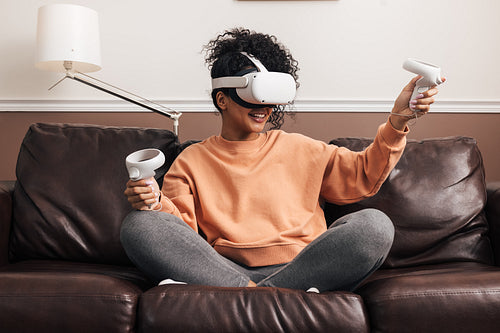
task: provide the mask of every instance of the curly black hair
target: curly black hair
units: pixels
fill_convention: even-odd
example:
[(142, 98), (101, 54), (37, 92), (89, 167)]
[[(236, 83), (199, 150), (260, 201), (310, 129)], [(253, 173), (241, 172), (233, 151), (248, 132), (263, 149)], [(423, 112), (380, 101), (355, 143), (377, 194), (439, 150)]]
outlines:
[[(297, 88), (299, 85), (297, 71), (299, 70), (298, 63), (292, 56), (289, 50), (277, 40), (276, 36), (260, 33), (242, 28), (236, 28), (226, 31), (219, 35), (204, 46), (205, 55), (205, 62), (210, 70), (212, 78), (228, 76), (233, 76), (245, 68), (254, 67), (251, 61), (244, 55), (240, 52), (245, 52), (252, 55), (259, 60), (270, 71), (287, 73), (292, 75), (295, 80)], [(285, 106), (283, 105), (275, 105), (268, 121), (271, 125), (271, 129), (279, 129), (284, 122)], [(221, 88), (212, 91), (212, 100), (217, 109), (221, 111), (216, 102), (216, 95), (218, 91), (222, 91), (228, 95), (228, 88)]]

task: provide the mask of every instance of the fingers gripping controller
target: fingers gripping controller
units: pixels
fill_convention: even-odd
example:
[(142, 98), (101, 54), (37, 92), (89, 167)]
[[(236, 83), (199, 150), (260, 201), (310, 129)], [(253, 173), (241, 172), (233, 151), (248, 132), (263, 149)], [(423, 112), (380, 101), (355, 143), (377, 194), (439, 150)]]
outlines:
[(420, 61), (415, 59), (409, 58), (403, 64), (403, 68), (408, 71), (423, 76), (416, 82), (416, 86), (410, 99), (410, 101), (416, 99), (416, 96), (428, 90), (433, 86), (443, 83), (441, 79), (441, 70), (438, 66), (428, 63)]
[[(130, 154), (126, 157), (126, 166), (129, 176), (132, 181), (138, 181), (138, 180), (151, 178), (155, 176), (155, 170), (162, 166), (165, 161), (165, 156), (160, 150), (151, 148), (152, 149), (145, 149), (134, 152)], [(162, 209), (162, 205), (160, 201), (160, 194), (155, 194), (153, 187), (151, 186), (153, 193), (155, 196), (155, 203), (148, 203), (146, 204), (149, 210), (151, 210), (153, 206), (159, 204), (159, 208), (153, 209), (157, 211)]]

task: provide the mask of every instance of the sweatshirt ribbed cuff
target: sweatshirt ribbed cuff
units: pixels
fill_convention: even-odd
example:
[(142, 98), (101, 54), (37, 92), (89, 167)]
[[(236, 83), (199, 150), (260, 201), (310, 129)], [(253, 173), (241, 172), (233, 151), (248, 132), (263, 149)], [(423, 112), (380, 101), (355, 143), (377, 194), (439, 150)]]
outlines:
[(407, 126), (404, 131), (396, 130), (392, 125), (388, 119), (387, 122), (379, 127), (379, 133), (384, 140), (389, 146), (393, 147), (397, 147), (406, 143), (406, 137), (410, 130)]
[(166, 213), (173, 214), (175, 213), (175, 206), (169, 198), (167, 198), (162, 192), (162, 195), (160, 203), (162, 204), (162, 208), (161, 211)]

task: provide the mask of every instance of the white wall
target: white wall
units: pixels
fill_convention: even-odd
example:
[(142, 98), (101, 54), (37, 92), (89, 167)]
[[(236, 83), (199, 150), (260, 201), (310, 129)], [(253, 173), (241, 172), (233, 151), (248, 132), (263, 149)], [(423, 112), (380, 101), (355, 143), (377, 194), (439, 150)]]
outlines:
[[(176, 1), (154, 0), (74, 0), (56, 2), (80, 4), (97, 10), (100, 16), (103, 69), (92, 75), (154, 100), (208, 101), (209, 79), (201, 51), (203, 44), (225, 29), (240, 26), (276, 35), (289, 48), (299, 62), (301, 86), (297, 101), (347, 100), (354, 101), (391, 101), (412, 75), (401, 68), (402, 62), (408, 57), (414, 57), (440, 65), (449, 81), (441, 88), (441, 101), (465, 101), (494, 102), (495, 108), (500, 104), (500, 18), (500, 0), (419, 0), (246, 1), (230, 0), (182, 0)], [(57, 1), (27, 0), (0, 0), (0, 101), (13, 100), (113, 100), (109, 96), (68, 80), (50, 92), (46, 89), (60, 78), (59, 74), (40, 71), (34, 68), (37, 8)]]

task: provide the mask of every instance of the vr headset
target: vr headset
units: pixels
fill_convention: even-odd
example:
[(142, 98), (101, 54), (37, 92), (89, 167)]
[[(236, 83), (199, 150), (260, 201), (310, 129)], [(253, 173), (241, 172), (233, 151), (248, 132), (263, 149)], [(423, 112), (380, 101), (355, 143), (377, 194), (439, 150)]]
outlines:
[(296, 84), (294, 78), (289, 73), (275, 72), (269, 72), (259, 60), (244, 52), (240, 52), (250, 59), (257, 69), (253, 68), (236, 73), (237, 76), (223, 77), (212, 79), (212, 90), (223, 88), (235, 88), (230, 90), (230, 97), (237, 103), (244, 107), (251, 108), (260, 108), (264, 106), (286, 105), (292, 103), (296, 94)]

